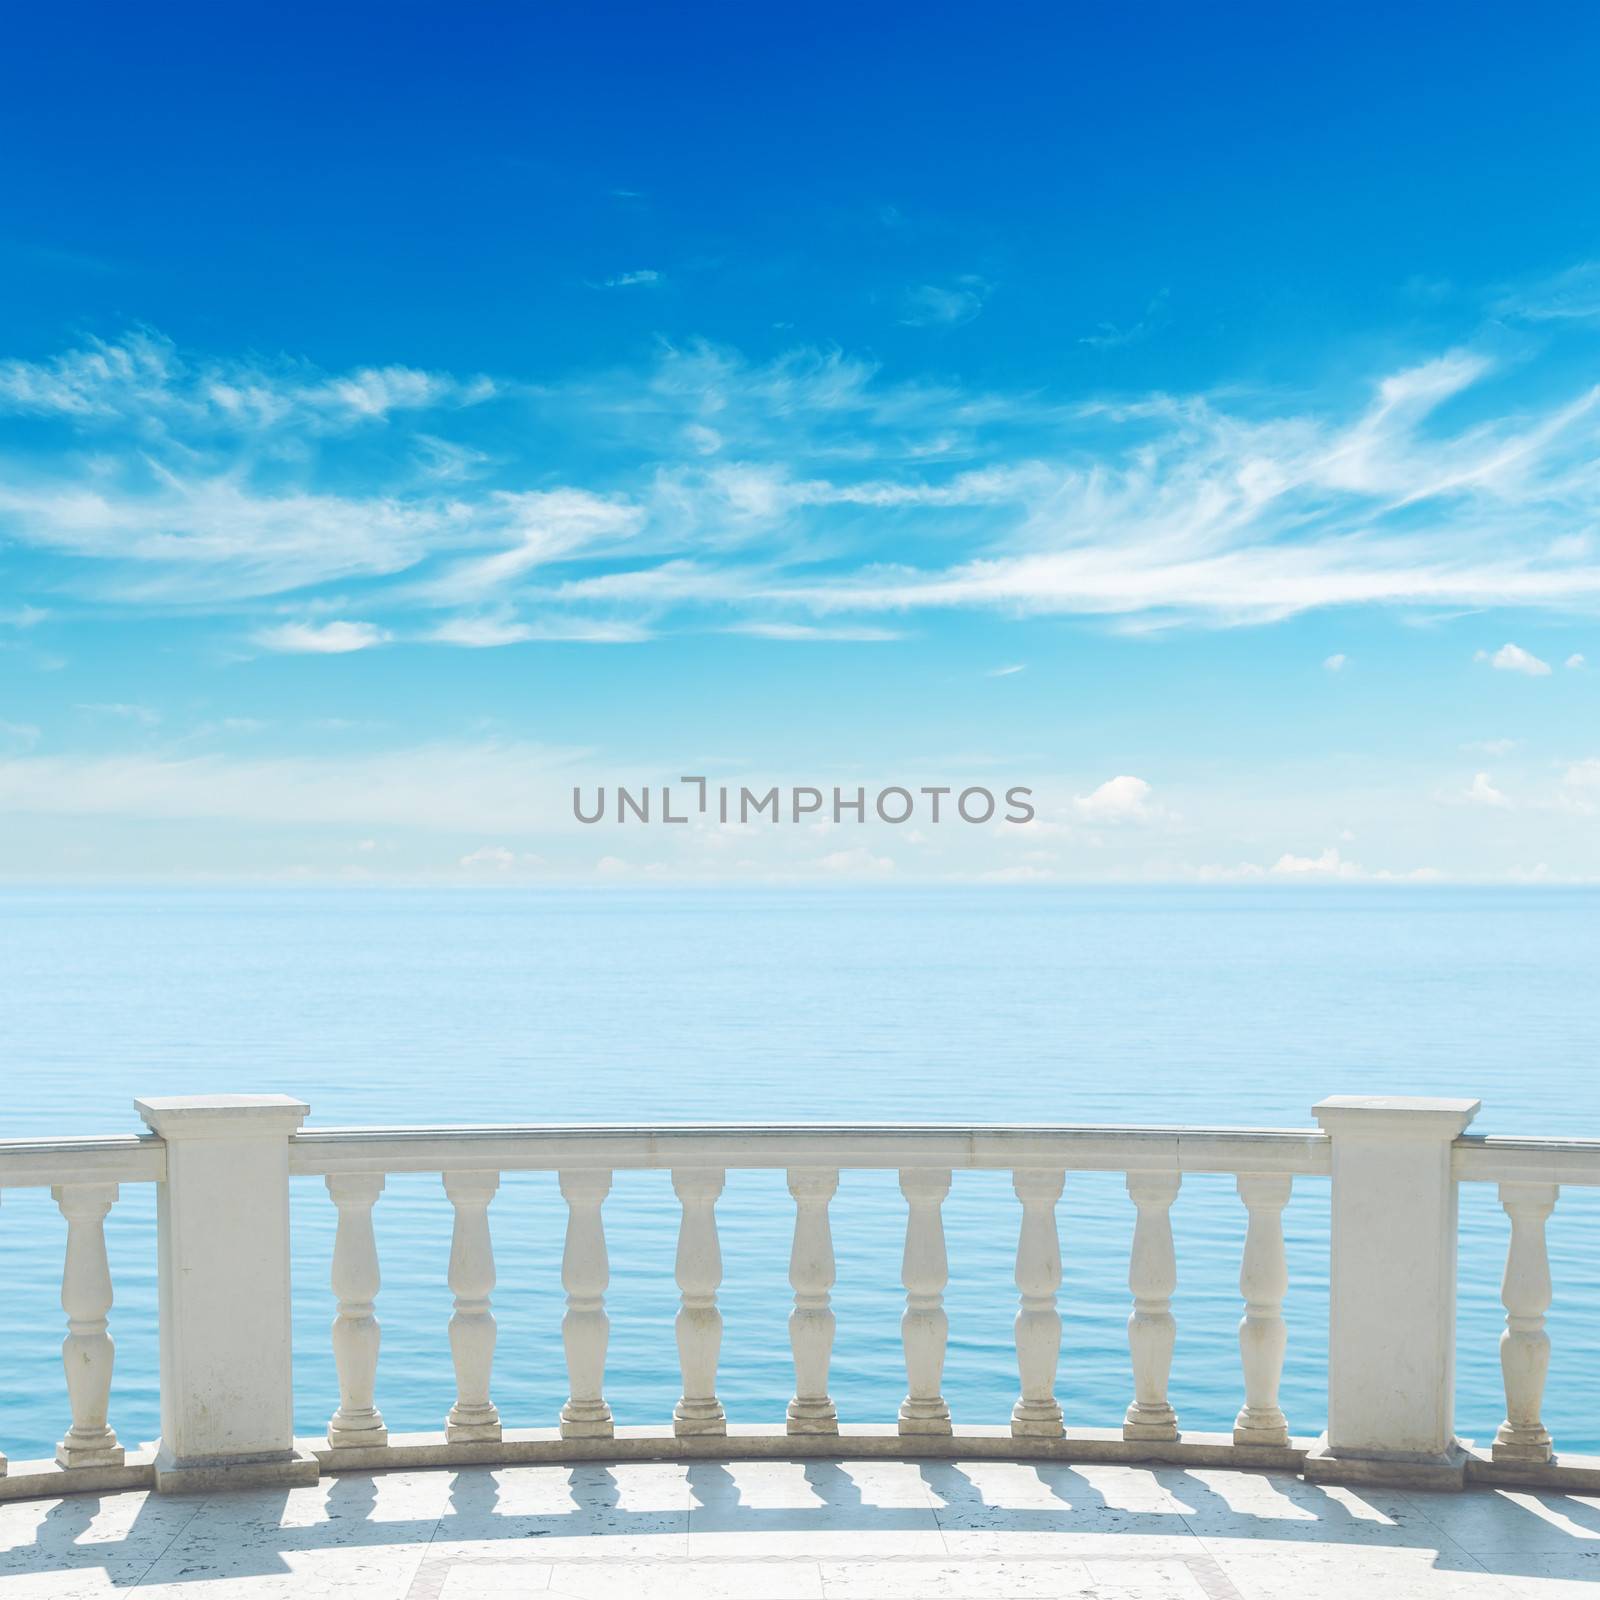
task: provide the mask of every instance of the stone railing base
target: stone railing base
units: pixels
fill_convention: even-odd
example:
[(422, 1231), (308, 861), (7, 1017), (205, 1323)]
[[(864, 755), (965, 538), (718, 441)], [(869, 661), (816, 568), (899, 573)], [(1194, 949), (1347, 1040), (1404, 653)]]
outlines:
[(132, 1490), (152, 1490), (164, 1494), (200, 1494), (226, 1490), (267, 1487), (291, 1488), (316, 1484), (324, 1470), (311, 1452), (298, 1448), (284, 1460), (197, 1464), (175, 1467), (164, 1464), (155, 1446), (151, 1445), (128, 1451), (121, 1465), (65, 1468), (52, 1459), (11, 1462), (9, 1472), (0, 1478), (0, 1502), (56, 1497), (78, 1493), (108, 1493)]
[(156, 1453), (153, 1446), (137, 1450), (127, 1449), (123, 1464), (114, 1466), (63, 1468), (52, 1458), (36, 1460), (13, 1460), (6, 1475), (0, 1477), (0, 1502), (56, 1497), (67, 1494), (96, 1492), (105, 1493), (153, 1488), (155, 1484), (154, 1463)]
[(1557, 1455), (1550, 1462), (1536, 1463), (1495, 1461), (1487, 1448), (1480, 1449), (1469, 1446), (1466, 1451), (1466, 1475), (1468, 1483), (1492, 1487), (1543, 1489), (1590, 1495), (1600, 1494), (1600, 1457), (1573, 1455)]
[(173, 1464), (158, 1453), (153, 1463), (153, 1486), (161, 1494), (196, 1494), (236, 1488), (297, 1487), (315, 1484), (321, 1476), (320, 1463), (310, 1451), (297, 1448), (279, 1458), (229, 1462), (198, 1462)]
[(776, 1427), (730, 1424), (726, 1436), (683, 1438), (668, 1428), (620, 1427), (614, 1438), (562, 1438), (558, 1429), (508, 1430), (499, 1441), (450, 1443), (442, 1433), (392, 1434), (386, 1447), (333, 1449), (321, 1438), (301, 1439), (290, 1461), (162, 1469), (154, 1446), (128, 1451), (124, 1464), (113, 1467), (63, 1468), (52, 1460), (14, 1461), (0, 1481), (0, 1501), (56, 1498), (67, 1494), (149, 1490), (167, 1493), (207, 1493), (240, 1488), (313, 1485), (322, 1475), (472, 1466), (762, 1460), (996, 1460), (1289, 1472), (1313, 1482), (1448, 1491), (1474, 1486), (1537, 1489), (1568, 1493), (1600, 1494), (1600, 1457), (1565, 1456), (1548, 1463), (1504, 1463), (1466, 1443), (1457, 1463), (1364, 1462), (1330, 1457), (1308, 1438), (1282, 1446), (1237, 1445), (1228, 1433), (1186, 1433), (1174, 1442), (1126, 1441), (1119, 1430), (1080, 1430), (1060, 1440), (1013, 1436), (1007, 1427), (957, 1428), (949, 1435), (904, 1437), (893, 1426), (843, 1425), (837, 1435), (792, 1435)]
[(449, 1443), (442, 1434), (393, 1434), (389, 1446), (375, 1449), (331, 1449), (322, 1440), (301, 1440), (328, 1472), (459, 1465), (740, 1460), (982, 1459), (1187, 1466), (1298, 1471), (1309, 1440), (1282, 1446), (1238, 1445), (1226, 1433), (1189, 1433), (1172, 1442), (1126, 1441), (1119, 1430), (1082, 1430), (1060, 1439), (1014, 1436), (1008, 1427), (958, 1427), (948, 1434), (901, 1435), (894, 1426), (842, 1425), (837, 1435), (793, 1434), (769, 1427), (729, 1424), (725, 1436), (676, 1436), (670, 1428), (620, 1427), (613, 1438), (562, 1438), (557, 1430), (508, 1430), (494, 1443)]
[(1389, 1487), (1451, 1491), (1464, 1489), (1467, 1479), (1467, 1453), (1459, 1444), (1438, 1456), (1407, 1459), (1402, 1457), (1380, 1458), (1332, 1452), (1323, 1438), (1306, 1452), (1301, 1469), (1303, 1476), (1310, 1482), (1357, 1486)]

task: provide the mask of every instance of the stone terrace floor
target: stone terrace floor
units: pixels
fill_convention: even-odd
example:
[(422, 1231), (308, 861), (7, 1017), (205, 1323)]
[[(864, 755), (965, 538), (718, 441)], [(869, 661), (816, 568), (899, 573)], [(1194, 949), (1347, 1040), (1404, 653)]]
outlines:
[(1600, 1498), (1482, 1490), (1455, 1495), (1330, 1489), (1273, 1473), (983, 1462), (764, 1463), (485, 1468), (342, 1475), (296, 1491), (240, 1491), (190, 1499), (131, 1493), (0, 1504), (0, 1600), (71, 1600), (126, 1591), (196, 1600), (336, 1596), (346, 1600), (477, 1600), (533, 1595), (613, 1600), (942, 1600), (1092, 1596), (1099, 1600), (1320, 1600), (1324, 1597), (1592, 1596), (1600, 1592)]

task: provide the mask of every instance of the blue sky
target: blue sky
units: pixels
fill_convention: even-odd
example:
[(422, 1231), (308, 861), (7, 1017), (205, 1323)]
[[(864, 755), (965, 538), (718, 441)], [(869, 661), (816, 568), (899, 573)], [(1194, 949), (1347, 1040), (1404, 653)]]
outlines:
[[(615, 879), (1589, 879), (1600, 875), (1600, 245), (1594, 8), (1222, 8), (1131, 6), (52, 8), (12, 19), (0, 122), (0, 874), (19, 876), (516, 881)], [(578, 828), (571, 785), (663, 783), (692, 771), (737, 784), (1030, 784), (1041, 803), (1036, 827)]]

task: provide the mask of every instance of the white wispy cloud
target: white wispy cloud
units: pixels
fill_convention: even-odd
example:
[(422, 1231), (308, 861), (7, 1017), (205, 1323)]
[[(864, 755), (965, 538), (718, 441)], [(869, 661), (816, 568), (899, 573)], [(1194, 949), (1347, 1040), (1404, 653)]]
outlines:
[(609, 288), (622, 288), (648, 286), (660, 282), (663, 275), (656, 269), (638, 269), (622, 272), (601, 281), (596, 287)]
[(504, 875), (517, 871), (526, 872), (543, 868), (549, 864), (543, 856), (529, 852), (517, 852), (504, 845), (485, 845), (461, 857), (457, 867), (469, 873), (489, 872), (493, 874)]
[(732, 625), (722, 631), (754, 637), (793, 642), (891, 642), (904, 636), (897, 631), (871, 627), (823, 626), (796, 623), (752, 621)]
[(428, 744), (396, 751), (238, 760), (221, 755), (23, 756), (0, 760), (0, 814), (39, 813), (71, 817), (97, 816), (187, 820), (205, 819), (276, 826), (310, 824), (467, 830), (482, 835), (529, 834), (568, 814), (567, 770), (579, 753), (529, 744)]
[(594, 556), (625, 543), (645, 521), (642, 508), (623, 499), (575, 489), (560, 489), (551, 491), (495, 492), (488, 499), (496, 543), (509, 539), (504, 548), (462, 560), (428, 582), (424, 596), (436, 603), (457, 603), (505, 590), (544, 566), (582, 552)]
[(1600, 793), (1600, 757), (1592, 757), (1569, 764), (1562, 779), (1563, 788), (1575, 791), (1592, 791)]
[(428, 636), (435, 642), (469, 648), (495, 648), (527, 642), (534, 637), (530, 626), (505, 615), (464, 615), (443, 619)]
[(1550, 676), (1551, 669), (1548, 663), (1512, 642), (1508, 642), (1493, 653), (1483, 650), (1476, 652), (1475, 660), (1486, 662), (1495, 670), (1511, 672), (1534, 677)]
[(1506, 794), (1494, 786), (1488, 773), (1477, 772), (1462, 797), (1470, 804), (1499, 809), (1509, 808), (1511, 802)]
[(703, 341), (662, 344), (651, 367), (607, 372), (536, 391), (541, 413), (554, 423), (578, 419), (586, 430), (599, 430), (649, 453), (670, 452), (691, 427), (712, 429), (726, 452), (740, 460), (781, 465), (791, 476), (803, 465), (864, 469), (872, 463), (971, 461), (994, 430), (1016, 429), (1059, 408), (1031, 396), (972, 390), (950, 382), (887, 378), (877, 362), (833, 348), (795, 347), (767, 361), (752, 361), (738, 351)]
[(335, 620), (324, 623), (291, 622), (260, 630), (253, 637), (261, 648), (280, 653), (323, 654), (345, 654), (370, 648), (388, 642), (390, 635), (377, 625), (362, 621)]
[(0, 481), (0, 522), (19, 542), (93, 563), (101, 570), (84, 580), (84, 588), (108, 601), (203, 603), (270, 595), (352, 577), (391, 575), (414, 565), (431, 549), (468, 535), (471, 521), (466, 508), (441, 502), (411, 503), (388, 496), (356, 497), (303, 491), (260, 492), (231, 477), (188, 478), (138, 461), (131, 471), (139, 482)]
[(1086, 795), (1076, 797), (1074, 803), (1077, 813), (1086, 820), (1097, 823), (1112, 823), (1152, 820), (1158, 813), (1150, 803), (1151, 786), (1146, 780), (1130, 775), (1121, 775), (1108, 780)]
[(826, 875), (848, 878), (880, 878), (892, 875), (896, 868), (893, 858), (885, 855), (876, 855), (863, 845), (823, 855), (816, 864)]
[[(672, 620), (781, 638), (881, 630), (884, 613), (953, 610), (1111, 618), (1124, 627), (1257, 624), (1331, 606), (1383, 605), (1421, 612), (1487, 607), (1593, 613), (1600, 605), (1600, 390), (1501, 393), (1495, 362), (1477, 350), (1454, 349), (1374, 377), (1364, 396), (1148, 395), (1090, 402), (888, 378), (875, 364), (836, 350), (794, 350), (762, 363), (710, 344), (663, 345), (649, 366), (549, 383), (443, 375), (390, 364), (330, 375), (303, 365), (196, 358), (147, 333), (34, 362), (0, 362), (0, 407), (54, 418), (60, 429), (0, 462), (0, 538), (54, 559), (50, 604), (228, 607), (341, 585), (385, 633), (452, 644), (516, 642), (570, 610), (575, 626), (662, 632)], [(435, 413), (493, 399), (518, 408), (519, 429), (443, 443)]]
[(1168, 290), (1162, 288), (1149, 302), (1144, 312), (1134, 323), (1123, 325), (1103, 321), (1093, 333), (1080, 337), (1079, 343), (1098, 349), (1112, 349), (1141, 341), (1164, 327), (1167, 319)]
[(648, 630), (636, 623), (570, 616), (558, 616), (536, 621), (523, 621), (506, 614), (449, 616), (424, 637), (434, 642), (470, 648), (493, 648), (536, 641), (623, 644), (643, 642), (650, 637)]
[(1273, 876), (1296, 878), (1350, 879), (1366, 876), (1364, 869), (1355, 863), (1344, 859), (1336, 847), (1325, 847), (1317, 856), (1299, 856), (1289, 852), (1283, 853), (1268, 869)]
[(1585, 261), (1501, 295), (1495, 309), (1502, 315), (1538, 322), (1552, 322), (1600, 320), (1600, 261)]
[(479, 474), (492, 460), (488, 453), (472, 446), (419, 431), (411, 439), (412, 457), (423, 476), (438, 482), (458, 482), (468, 480)]
[(1348, 662), (1348, 657), (1342, 653), (1334, 653), (1325, 658), (1322, 664), (1325, 670), (1334, 673), (1341, 672)]
[(1225, 414), (1206, 400), (1181, 403), (1152, 438), (1147, 414), (1123, 450), (1105, 441), (1098, 461), (1061, 468), (1054, 491), (1036, 501), (992, 553), (934, 572), (887, 564), (823, 583), (791, 585), (787, 597), (822, 609), (1001, 608), (1016, 612), (1144, 615), (1222, 622), (1261, 622), (1334, 605), (1593, 607), (1600, 599), (1600, 572), (1585, 523), (1573, 516), (1575, 502), (1600, 511), (1600, 468), (1595, 464), (1595, 390), (1534, 420), (1515, 417), (1441, 434), (1422, 428), (1436, 408), (1484, 376), (1488, 365), (1477, 358), (1457, 355), (1383, 379), (1370, 404), (1348, 423), (1293, 416), (1256, 422)]
[[(1344, 857), (1336, 847), (1326, 847), (1317, 856), (1300, 856), (1286, 851), (1267, 870), (1267, 877), (1290, 881), (1389, 881), (1426, 883), (1440, 880), (1444, 875), (1433, 867), (1419, 867), (1408, 870), (1370, 869)], [(1246, 877), (1257, 876), (1257, 870), (1246, 867), (1236, 875)], [(1221, 873), (1221, 878), (1235, 874)]]
[(754, 603), (762, 594), (760, 572), (683, 559), (669, 559), (656, 564), (562, 581), (552, 587), (530, 591), (540, 598), (560, 603), (633, 605), (653, 611), (683, 605)]
[(153, 708), (138, 703), (100, 702), (98, 703), (79, 703), (75, 709), (86, 714), (108, 717), (152, 728), (161, 721), (161, 714)]
[(903, 297), (901, 322), (918, 327), (959, 326), (973, 320), (982, 310), (993, 287), (978, 275), (965, 274), (948, 283), (924, 283), (907, 290)]
[(0, 412), (65, 417), (88, 423), (123, 418), (145, 428), (256, 430), (283, 427), (343, 427), (383, 419), (395, 413), (481, 403), (495, 395), (495, 383), (482, 375), (465, 380), (397, 365), (372, 366), (330, 375), (294, 360), (271, 363), (187, 358), (169, 340), (142, 330), (115, 341), (95, 340), (47, 361), (0, 360)]

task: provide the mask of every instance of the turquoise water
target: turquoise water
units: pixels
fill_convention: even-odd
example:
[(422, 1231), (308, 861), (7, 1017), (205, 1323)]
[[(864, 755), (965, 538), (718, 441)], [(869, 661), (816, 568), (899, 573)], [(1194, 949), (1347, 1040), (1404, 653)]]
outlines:
[[(135, 1130), (133, 1095), (224, 1090), (290, 1091), (311, 1103), (313, 1123), (772, 1119), (1181, 1122), (1308, 1127), (1310, 1104), (1331, 1092), (1481, 1095), (1478, 1131), (1600, 1136), (1600, 896), (1585, 890), (1311, 889), (837, 892), (10, 891), (0, 896), (0, 1137)], [(450, 1211), (436, 1176), (392, 1178), (375, 1214), (384, 1276), (378, 1401), (393, 1429), (437, 1429), (452, 1397), (446, 1280)], [(499, 1269), (495, 1395), (507, 1426), (550, 1426), (564, 1396), (559, 1271), (564, 1213), (553, 1174), (508, 1175), (491, 1211)], [(0, 1210), (0, 1448), (17, 1459), (49, 1453), (66, 1422), (58, 1296), (64, 1225), (44, 1191), (10, 1190)], [(1060, 1212), (1065, 1270), (1060, 1394), (1072, 1423), (1113, 1426), (1128, 1401), (1126, 1258), (1133, 1212), (1117, 1175), (1070, 1176)], [(792, 1213), (781, 1173), (733, 1173), (719, 1208), (725, 1263), (722, 1398), (735, 1421), (778, 1420), (789, 1394), (787, 1261)], [(1004, 1422), (1014, 1396), (1012, 1259), (1017, 1211), (1006, 1174), (957, 1174), (946, 1210), (951, 1266), (946, 1391), (958, 1423)], [(677, 1212), (665, 1173), (621, 1175), (606, 1210), (613, 1269), (608, 1395), (621, 1422), (662, 1422), (676, 1397), (672, 1263)], [(890, 1174), (845, 1174), (833, 1210), (839, 1272), (833, 1389), (846, 1421), (888, 1420), (903, 1391), (898, 1330), (902, 1205)], [(1189, 1178), (1173, 1212), (1179, 1268), (1173, 1398), (1188, 1428), (1228, 1428), (1239, 1402), (1237, 1269), (1245, 1216), (1228, 1179)], [(1600, 1450), (1600, 1200), (1568, 1190), (1549, 1226), (1556, 1294), (1546, 1421), (1566, 1449)], [(116, 1288), (113, 1423), (129, 1444), (157, 1433), (153, 1194), (128, 1185), (107, 1226)], [(1489, 1186), (1464, 1191), (1458, 1427), (1484, 1439), (1502, 1417), (1496, 1347), (1506, 1224)], [(1296, 1432), (1320, 1431), (1325, 1343), (1326, 1184), (1302, 1180), (1286, 1217), (1292, 1275), (1284, 1404)], [(296, 1426), (319, 1433), (337, 1399), (327, 1333), (333, 1210), (319, 1179), (294, 1183)]]

